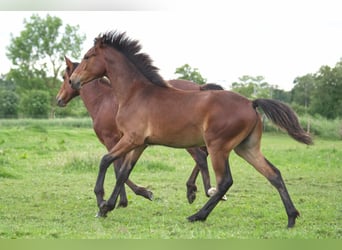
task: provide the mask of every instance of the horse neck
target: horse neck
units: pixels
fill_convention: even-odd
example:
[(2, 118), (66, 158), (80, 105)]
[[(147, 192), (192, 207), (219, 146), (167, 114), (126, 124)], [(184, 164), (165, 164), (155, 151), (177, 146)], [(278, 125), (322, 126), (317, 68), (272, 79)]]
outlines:
[(91, 82), (83, 87), (80, 92), (80, 96), (85, 106), (93, 121), (94, 121), (99, 113), (100, 109), (104, 108), (104, 105), (109, 101), (114, 103), (115, 99), (111, 92), (111, 90), (110, 86), (106, 86), (105, 83), (101, 83), (99, 79), (98, 79)]
[(131, 96), (138, 92), (145, 87), (149, 85), (148, 80), (133, 66), (131, 62), (118, 52), (113, 52), (118, 54), (114, 57), (120, 62), (113, 65), (110, 64), (111, 60), (107, 60), (106, 71), (106, 75), (109, 79), (111, 83), (112, 88), (112, 92), (116, 99), (118, 104), (123, 103), (130, 99)]

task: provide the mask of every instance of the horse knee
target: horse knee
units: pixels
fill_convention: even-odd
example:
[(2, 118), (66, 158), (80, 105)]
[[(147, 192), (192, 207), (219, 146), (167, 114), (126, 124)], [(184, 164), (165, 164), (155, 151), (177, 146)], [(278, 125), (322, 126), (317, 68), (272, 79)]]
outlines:
[(115, 158), (108, 154), (107, 154), (103, 156), (101, 160), (100, 166), (100, 170), (102, 170), (107, 169), (110, 165), (115, 159)]

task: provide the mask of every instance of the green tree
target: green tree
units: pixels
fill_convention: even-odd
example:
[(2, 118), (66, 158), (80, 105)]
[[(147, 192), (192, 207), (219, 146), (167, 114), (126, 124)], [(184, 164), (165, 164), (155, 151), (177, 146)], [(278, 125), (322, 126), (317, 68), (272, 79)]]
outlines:
[(334, 119), (338, 117), (342, 117), (342, 61), (339, 61), (334, 68), (327, 66), (322, 66), (319, 71), (315, 75), (315, 87), (313, 91), (313, 95), (311, 107), (310, 109), (312, 113), (317, 113), (329, 119)]
[(274, 86), (276, 87), (272, 88), (272, 96), (271, 94), (272, 99), (280, 100), (280, 101), (288, 103), (291, 103), (291, 91), (286, 91), (278, 88), (278, 86)]
[(306, 75), (299, 77), (297, 77), (294, 81), (295, 86), (293, 87), (291, 91), (292, 97), (292, 102), (301, 106), (304, 108), (304, 112), (307, 113), (310, 105), (313, 91), (315, 87), (315, 78), (313, 74), (306, 74)]
[(18, 117), (19, 97), (15, 92), (15, 84), (5, 79), (5, 76), (1, 76), (0, 79), (0, 117), (3, 118), (14, 118)]
[(22, 108), (25, 114), (31, 117), (36, 118), (47, 118), (49, 114), (49, 108), (50, 110), (49, 98), (50, 100), (49, 94), (47, 91), (39, 90), (34, 90), (25, 95), (23, 99), (23, 104)]
[(202, 76), (198, 70), (197, 68), (190, 68), (192, 67), (188, 64), (186, 64), (182, 66), (177, 68), (175, 72), (175, 74), (179, 75), (180, 76), (176, 79), (182, 79), (187, 80), (200, 84), (205, 84), (207, 81), (207, 79), (203, 77)]
[(19, 98), (17, 94), (13, 91), (9, 90), (1, 90), (0, 88), (0, 117), (3, 118), (17, 118), (18, 116)]
[(247, 75), (245, 75), (239, 78), (239, 82), (233, 82), (232, 85), (232, 90), (248, 98), (272, 98), (273, 90), (275, 88), (265, 81), (265, 78), (262, 76), (257, 76), (255, 77)]
[(47, 15), (43, 18), (34, 13), (29, 20), (24, 19), (24, 27), (19, 36), (15, 37), (11, 34), (11, 42), (7, 49), (7, 57), (11, 60), (13, 67), (7, 75), (7, 78), (16, 84), (19, 92), (25, 92), (34, 89), (41, 89), (49, 91), (51, 103), (54, 104), (54, 97), (57, 89), (60, 83), (59, 77), (64, 65), (64, 55), (70, 55), (75, 58), (80, 57), (81, 50), (81, 46), (86, 36), (78, 33), (79, 25), (75, 26), (65, 25), (63, 31), (63, 24), (60, 18)]

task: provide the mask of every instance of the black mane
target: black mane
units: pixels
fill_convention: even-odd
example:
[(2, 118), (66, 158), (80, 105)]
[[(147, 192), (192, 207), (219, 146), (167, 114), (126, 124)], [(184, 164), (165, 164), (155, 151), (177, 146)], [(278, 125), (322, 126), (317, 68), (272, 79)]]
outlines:
[(115, 31), (111, 31), (101, 35), (95, 39), (94, 43), (100, 41), (105, 44), (119, 51), (127, 57), (137, 68), (146, 78), (154, 84), (163, 87), (170, 87), (158, 73), (158, 68), (152, 65), (152, 59), (146, 54), (140, 52), (141, 46), (137, 40), (133, 40), (126, 36), (126, 32), (120, 33)]

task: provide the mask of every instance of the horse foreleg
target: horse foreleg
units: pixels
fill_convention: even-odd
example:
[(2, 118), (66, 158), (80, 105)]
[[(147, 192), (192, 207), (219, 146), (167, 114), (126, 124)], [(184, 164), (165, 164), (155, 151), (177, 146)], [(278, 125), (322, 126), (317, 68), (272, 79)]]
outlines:
[(136, 162), (146, 147), (145, 144), (134, 149), (127, 154), (124, 162), (117, 177), (116, 183), (113, 191), (110, 197), (107, 202), (103, 202), (100, 206), (99, 214), (98, 215), (102, 217), (105, 217), (108, 212), (114, 209), (116, 205), (117, 199), (124, 184), (127, 180), (129, 176), (130, 173), (135, 165)]
[(211, 154), (211, 158), (216, 178), (217, 186), (217, 191), (199, 211), (195, 214), (187, 218), (191, 222), (198, 221), (204, 221), (222, 198), (226, 193), (233, 183), (233, 181), (228, 161), (225, 155), (217, 156)]
[[(124, 186), (121, 190), (120, 194), (120, 198), (119, 202), (118, 207), (127, 207), (128, 203), (128, 201), (125, 188)], [(124, 160), (124, 157), (121, 157), (116, 160), (115, 160), (113, 164), (114, 164), (114, 170), (116, 178), (117, 178), (119, 172), (121, 167)], [(103, 199), (101, 203), (104, 201)]]
[(208, 169), (207, 159), (208, 153), (204, 151), (199, 148), (188, 148), (187, 151), (192, 157), (194, 160), (196, 164), (194, 167), (192, 172), (186, 184), (187, 188), (187, 195), (188, 201), (191, 205), (196, 198), (197, 187), (195, 183), (200, 170), (201, 172), (202, 177), (205, 193), (209, 198), (208, 190), (211, 188), (210, 181), (210, 179)]
[[(115, 159), (115, 158), (108, 157), (108, 155), (104, 155), (106, 156), (103, 156), (100, 163), (99, 170), (95, 186), (94, 190), (95, 196), (96, 194), (97, 204), (99, 208), (101, 205), (101, 204), (105, 203), (105, 200), (103, 199), (104, 195), (104, 183), (105, 177), (107, 170), (110, 165)], [(99, 216), (99, 215), (100, 214), (96, 215)]]

